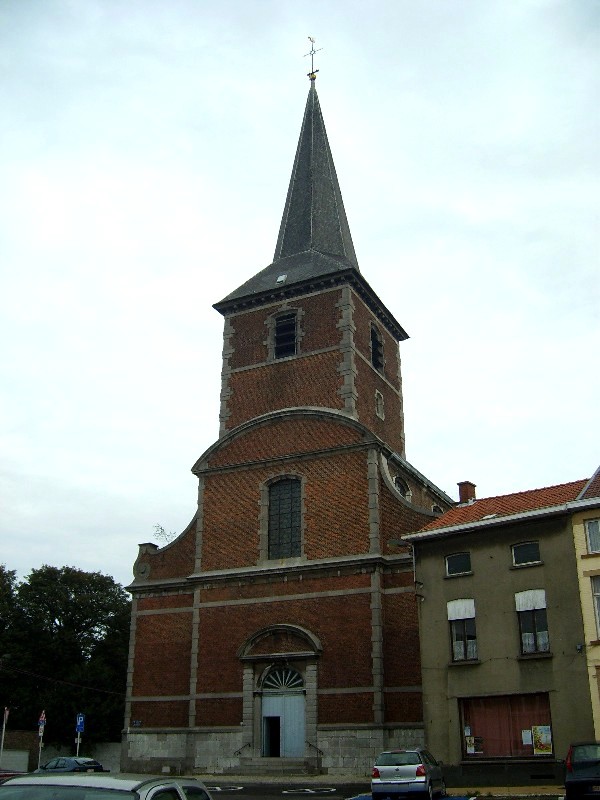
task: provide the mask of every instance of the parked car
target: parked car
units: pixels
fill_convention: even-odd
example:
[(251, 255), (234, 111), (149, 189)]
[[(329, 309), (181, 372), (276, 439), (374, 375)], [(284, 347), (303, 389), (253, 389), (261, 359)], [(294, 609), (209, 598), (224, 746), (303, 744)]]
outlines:
[(103, 772), (104, 768), (99, 762), (91, 758), (78, 756), (76, 757), (63, 757), (53, 758), (45, 764), (40, 766), (35, 772), (51, 773), (76, 772)]
[(573, 800), (577, 798), (588, 798), (595, 795), (600, 797), (600, 742), (589, 741), (587, 742), (574, 743), (570, 745), (565, 763), (565, 800)]
[(213, 800), (202, 782), (193, 778), (137, 776), (119, 774), (111, 775), (95, 773), (65, 774), (49, 774), (31, 773), (27, 775), (8, 779), (5, 783), (0, 784), (0, 800), (97, 800), (105, 800), (110, 796), (111, 800)]
[(371, 790), (373, 800), (391, 800), (416, 793), (429, 800), (437, 793), (442, 798), (446, 793), (446, 788), (443, 776), (441, 764), (425, 749), (421, 748), (406, 750), (393, 750), (380, 753), (375, 762), (372, 772)]

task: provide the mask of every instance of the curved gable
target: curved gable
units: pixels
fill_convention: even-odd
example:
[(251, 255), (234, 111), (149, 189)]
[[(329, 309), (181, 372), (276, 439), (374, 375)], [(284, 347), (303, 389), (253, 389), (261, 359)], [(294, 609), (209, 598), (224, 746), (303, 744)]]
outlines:
[(329, 410), (304, 408), (287, 410), (265, 415), (239, 426), (218, 441), (201, 456), (192, 469), (195, 475), (210, 469), (253, 462), (312, 453), (351, 446), (373, 441), (373, 437), (367, 428), (341, 413)]

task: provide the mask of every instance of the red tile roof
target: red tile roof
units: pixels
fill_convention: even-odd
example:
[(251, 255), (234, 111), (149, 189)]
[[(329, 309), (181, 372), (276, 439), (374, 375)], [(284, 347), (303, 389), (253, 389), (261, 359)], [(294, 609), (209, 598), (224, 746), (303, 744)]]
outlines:
[(588, 499), (593, 498), (600, 497), (600, 467), (594, 475), (593, 475), (585, 489), (581, 494), (579, 499)]
[(429, 531), (473, 523), (481, 520), (489, 515), (504, 516), (512, 515), (558, 505), (575, 500), (585, 487), (589, 479), (585, 479), (565, 484), (476, 500), (470, 503), (455, 507), (421, 529), (420, 532)]

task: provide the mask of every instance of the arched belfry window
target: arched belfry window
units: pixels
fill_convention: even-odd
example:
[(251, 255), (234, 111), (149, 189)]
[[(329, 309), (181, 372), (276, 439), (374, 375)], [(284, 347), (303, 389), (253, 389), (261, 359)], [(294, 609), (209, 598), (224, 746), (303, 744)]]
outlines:
[(296, 311), (291, 311), (280, 314), (275, 318), (273, 350), (274, 358), (279, 359), (295, 355), (297, 352), (298, 334), (297, 327), (298, 320)]
[(371, 339), (371, 360), (372, 364), (379, 372), (383, 372), (384, 366), (383, 339), (380, 330), (376, 325), (372, 323), (370, 335)]
[(277, 666), (270, 670), (264, 679), (262, 687), (264, 691), (287, 692), (296, 690), (297, 691), (304, 689), (304, 682), (302, 677), (298, 671), (292, 668), (283, 666)]
[(300, 556), (301, 552), (301, 481), (297, 478), (284, 478), (273, 483), (269, 486), (268, 509), (268, 558), (275, 559)]

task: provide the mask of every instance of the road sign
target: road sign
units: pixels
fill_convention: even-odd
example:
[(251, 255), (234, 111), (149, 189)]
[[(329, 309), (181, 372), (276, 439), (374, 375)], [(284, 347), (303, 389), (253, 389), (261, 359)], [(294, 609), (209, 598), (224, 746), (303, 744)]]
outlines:
[(85, 715), (80, 713), (81, 714), (77, 714), (76, 721), (76, 732), (80, 733), (84, 732), (85, 722)]

